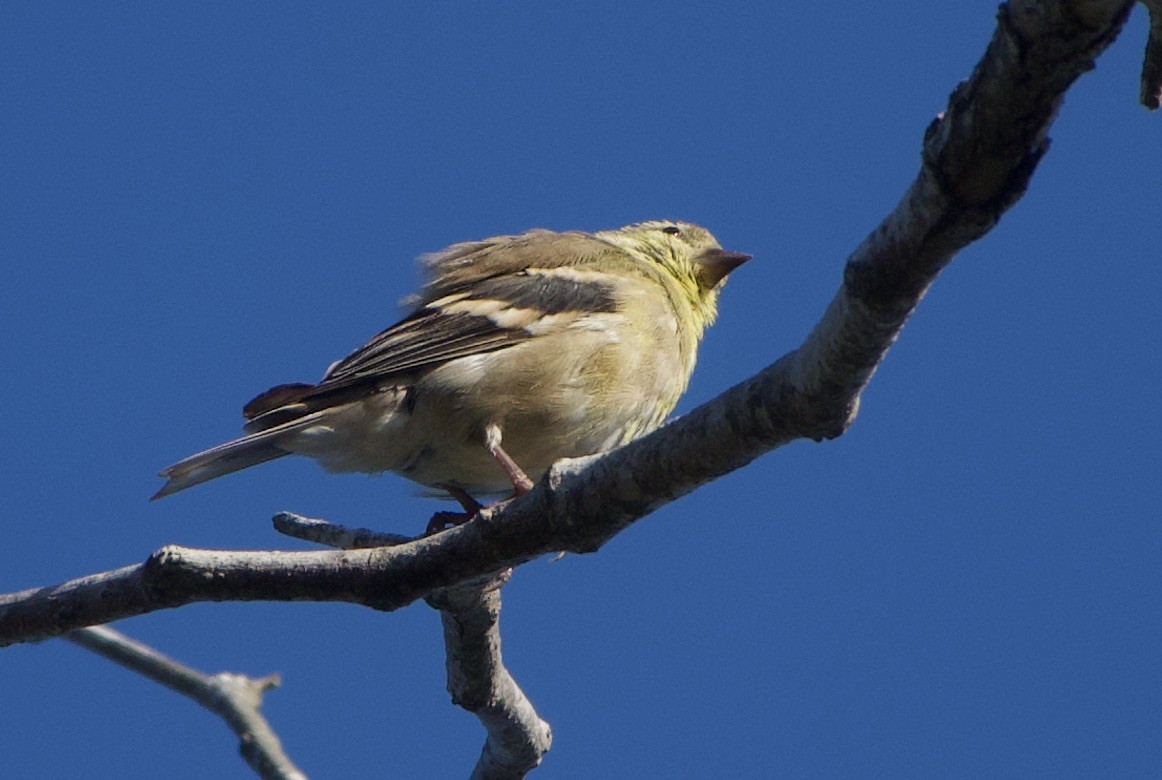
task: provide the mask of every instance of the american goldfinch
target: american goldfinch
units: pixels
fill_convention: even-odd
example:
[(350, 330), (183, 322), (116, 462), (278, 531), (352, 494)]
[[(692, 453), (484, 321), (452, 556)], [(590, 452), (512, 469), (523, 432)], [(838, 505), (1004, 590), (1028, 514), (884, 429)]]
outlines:
[(648, 433), (663, 423), (688, 385), (702, 332), (715, 319), (718, 294), (727, 275), (751, 256), (723, 250), (708, 230), (686, 222), (651, 221), (597, 233), (535, 231), (454, 245), (422, 259), (427, 279), (406, 317), (330, 367), (319, 384), (281, 384), (254, 398), (244, 409), (246, 435), (189, 457), (160, 473), (169, 480), (153, 498), (159, 498), (229, 473), (290, 454), (307, 455), (332, 472), (394, 472), (457, 499), (471, 512), (475, 495), (527, 492), (554, 460), (606, 451)]

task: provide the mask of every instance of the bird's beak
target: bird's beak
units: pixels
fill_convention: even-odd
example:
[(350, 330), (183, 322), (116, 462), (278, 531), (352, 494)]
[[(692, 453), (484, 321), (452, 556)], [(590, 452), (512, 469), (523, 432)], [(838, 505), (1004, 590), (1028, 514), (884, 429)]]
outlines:
[(711, 249), (702, 253), (695, 261), (695, 273), (700, 284), (706, 289), (711, 289), (720, 283), (726, 276), (743, 263), (751, 259), (752, 255), (719, 249)]

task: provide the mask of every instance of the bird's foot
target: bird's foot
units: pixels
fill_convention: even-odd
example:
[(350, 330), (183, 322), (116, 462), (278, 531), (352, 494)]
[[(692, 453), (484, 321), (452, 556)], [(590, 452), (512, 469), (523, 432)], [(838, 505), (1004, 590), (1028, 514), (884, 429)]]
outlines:
[(484, 507), (462, 488), (456, 485), (448, 484), (440, 484), (436, 486), (444, 490), (463, 507), (464, 512), (441, 511), (434, 514), (428, 524), (424, 535), (429, 536), (442, 531), (449, 527), (461, 525), (469, 521)]
[(423, 536), (430, 536), (443, 531), (449, 527), (453, 527), (464, 524), (474, 517), (475, 513), (470, 514), (465, 512), (440, 511), (433, 514), (424, 532)]

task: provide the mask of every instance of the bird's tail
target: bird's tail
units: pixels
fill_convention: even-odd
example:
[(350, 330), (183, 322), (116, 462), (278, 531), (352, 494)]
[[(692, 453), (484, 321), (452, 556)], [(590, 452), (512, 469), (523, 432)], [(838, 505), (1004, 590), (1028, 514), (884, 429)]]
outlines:
[(287, 455), (292, 453), (278, 445), (292, 435), (319, 422), (323, 412), (319, 411), (247, 435), (193, 455), (160, 472), (160, 476), (168, 478), (167, 482), (150, 500), (155, 500), (218, 477)]

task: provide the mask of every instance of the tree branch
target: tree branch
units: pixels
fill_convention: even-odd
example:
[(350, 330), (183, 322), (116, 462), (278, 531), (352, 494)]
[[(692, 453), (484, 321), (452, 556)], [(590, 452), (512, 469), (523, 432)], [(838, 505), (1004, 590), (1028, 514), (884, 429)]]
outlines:
[(1162, 104), (1162, 0), (1140, 0), (1148, 10), (1149, 28), (1146, 48), (1144, 54), (1140, 92), (1140, 103), (1150, 110), (1157, 110)]
[(466, 525), (403, 545), (359, 551), (278, 552), (215, 552), (166, 547), (139, 566), (0, 598), (0, 643), (26, 641), (157, 609), (204, 600), (342, 600), (382, 609), (395, 609), (455, 583), (490, 575), (550, 551), (591, 552), (636, 520), (668, 502), (801, 436), (817, 441), (841, 435), (855, 418), (860, 394), (931, 282), (960, 249), (985, 234), (1023, 193), (1048, 144), (1047, 134), (1067, 89), (1116, 38), (1133, 4), (1111, 0), (1014, 0), (1000, 8), (996, 33), (970, 78), (954, 91), (947, 110), (930, 125), (923, 141), (921, 171), (896, 208), (848, 259), (841, 287), (821, 320), (801, 347), (743, 383), (660, 430), (609, 454), (556, 463), (533, 491), (505, 505), (487, 508)]
[(245, 761), (263, 780), (307, 780), (307, 776), (296, 767), (283, 750), (279, 739), (260, 712), (263, 694), (280, 683), (278, 676), (272, 675), (257, 680), (241, 675), (223, 673), (208, 675), (184, 665), (133, 639), (105, 626), (82, 629), (66, 634), (63, 638), (113, 661), (191, 699), (223, 719), (240, 740), (239, 750)]
[[(518, 780), (538, 765), (551, 746), (552, 736), (549, 724), (541, 718), (503, 663), (499, 627), (500, 589), (509, 579), (512, 570), (506, 570), (499, 575), (436, 591), (426, 597), (427, 603), (441, 613), (446, 647), (448, 686), (453, 702), (477, 716), (486, 729), (487, 739), (472, 776), (473, 780)], [(398, 545), (409, 540), (405, 537), (362, 529), (352, 530), (320, 520), (282, 512), (274, 518), (275, 529), (290, 536), (345, 549)]]

